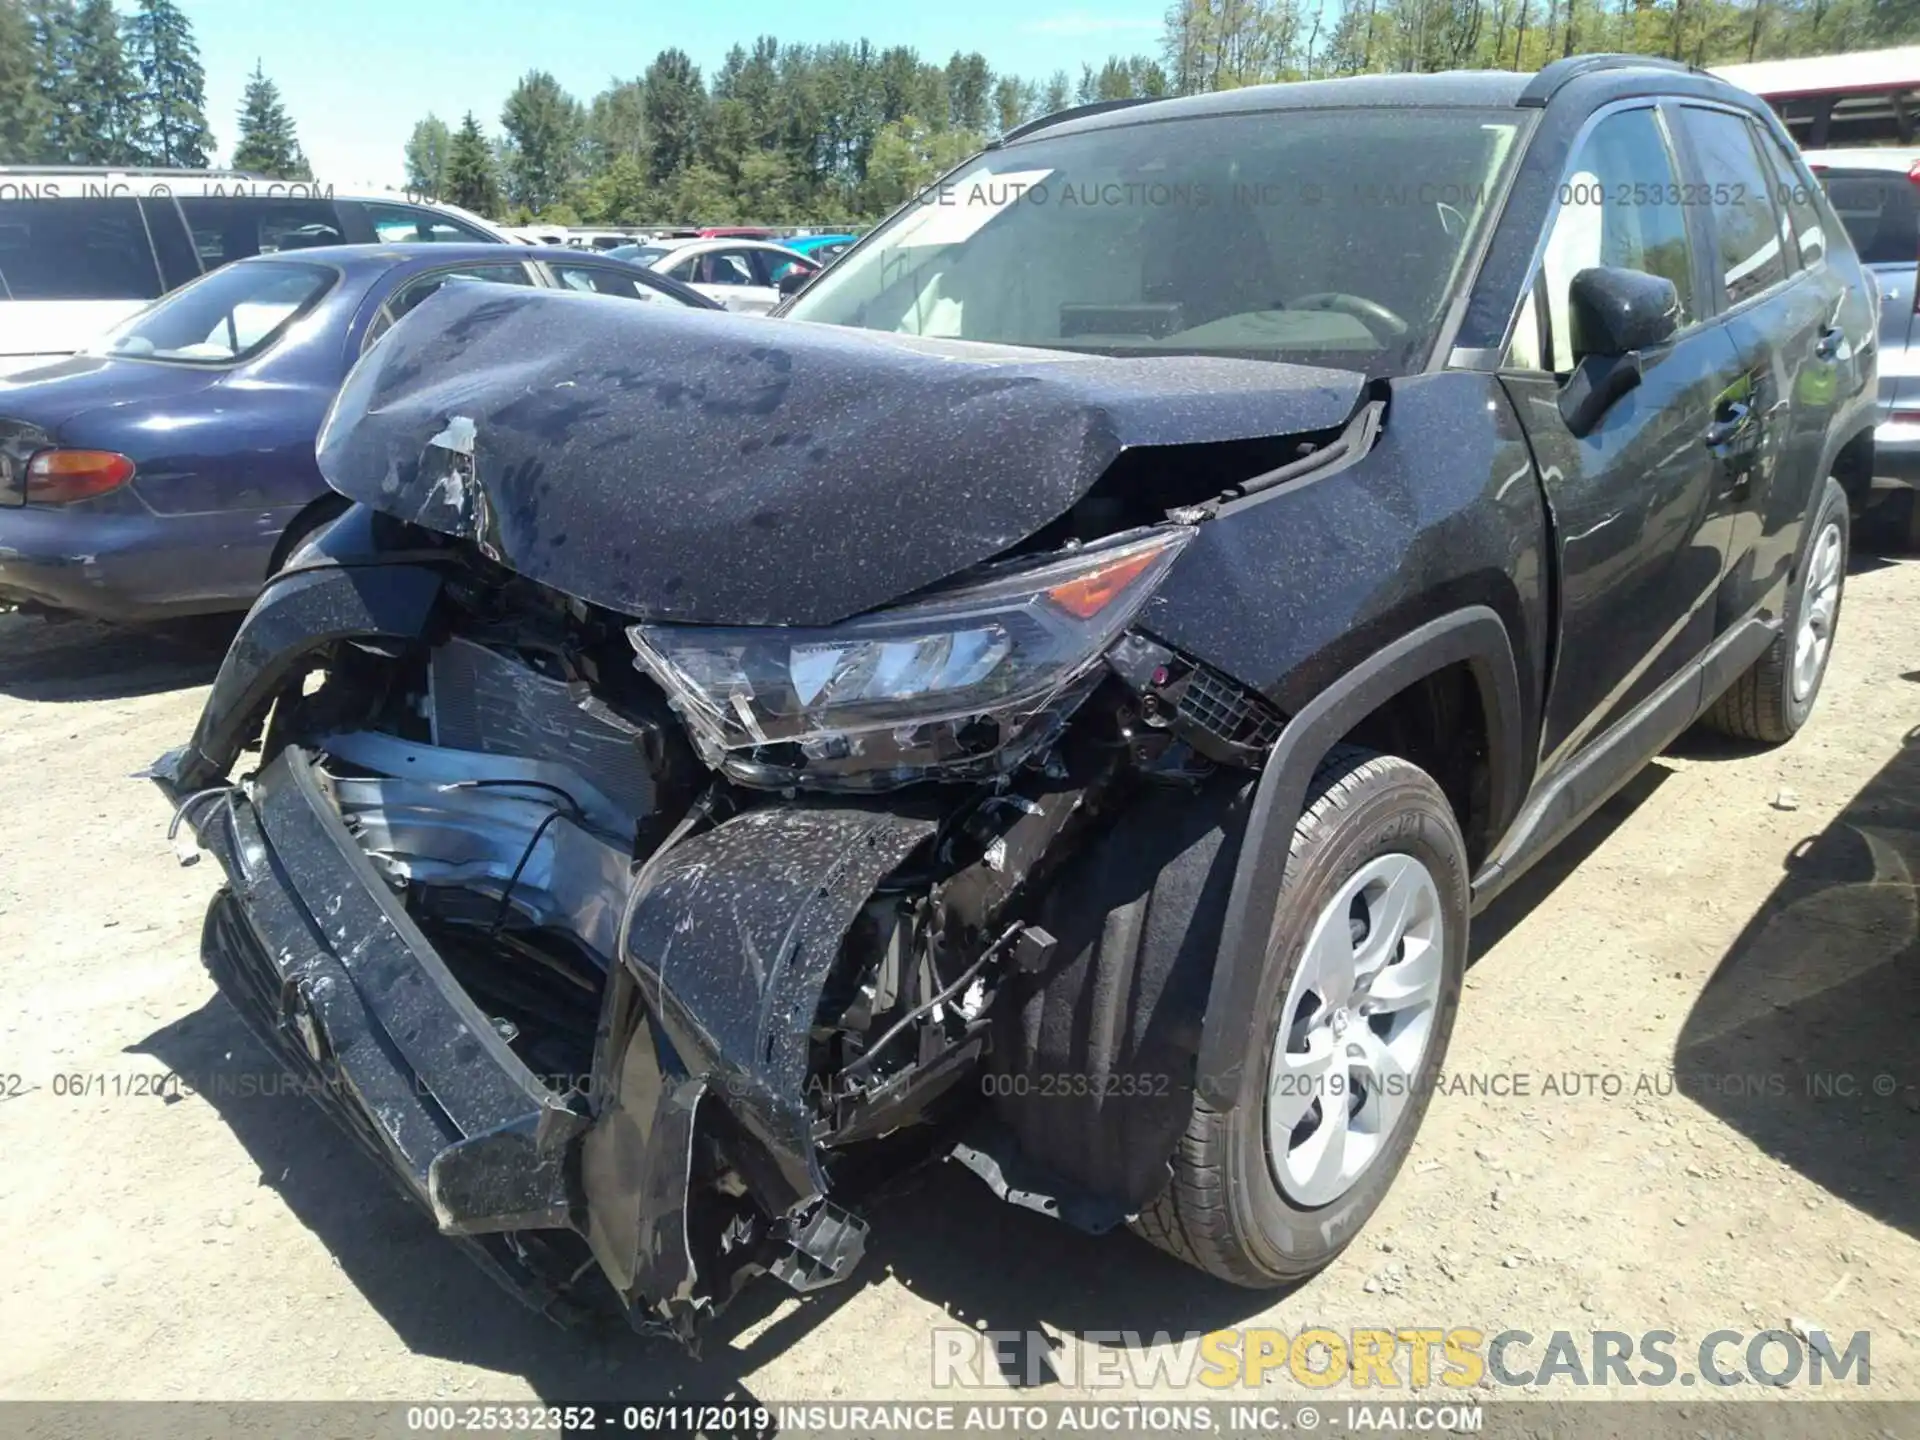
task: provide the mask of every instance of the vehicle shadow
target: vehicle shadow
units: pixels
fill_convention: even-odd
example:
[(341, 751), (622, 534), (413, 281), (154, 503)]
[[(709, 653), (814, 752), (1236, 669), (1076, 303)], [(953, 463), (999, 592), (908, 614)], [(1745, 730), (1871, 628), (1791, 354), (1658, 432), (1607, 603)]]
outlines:
[[(866, 1288), (891, 1278), (962, 1326), (1028, 1332), (1047, 1326), (1081, 1332), (1210, 1330), (1246, 1319), (1278, 1298), (1210, 1280), (1124, 1232), (1095, 1238), (1002, 1202), (959, 1166), (937, 1162), (906, 1177), (865, 1209), (873, 1225), (866, 1259), (851, 1282), (798, 1299), (780, 1283), (762, 1277), (704, 1331), (701, 1359), (669, 1342), (641, 1337), (615, 1322), (567, 1330), (521, 1306), (473, 1265), (316, 1106), (279, 1082), (280, 1069), (223, 997), (218, 996), (129, 1048), (158, 1060), (185, 1083), (177, 1103), (210, 1103), (247, 1151), (261, 1178), (337, 1260), (343, 1272), (412, 1352), (524, 1377), (539, 1397), (552, 1402), (663, 1400), (760, 1404), (742, 1378), (803, 1339)], [(1049, 1383), (1056, 1377), (1044, 1359), (1023, 1359), (1008, 1384)]]
[(1779, 884), (1727, 952), (1687, 1017), (1673, 1055), (1676, 1088), (1776, 1158), (1863, 1210), (1911, 1234), (1920, 1234), (1920, 1187), (1915, 1186), (1914, 1138), (1920, 1125), (1920, 787), (1920, 728), (1913, 730), (1890, 761), (1827, 828), (1794, 846)]
[(50, 620), (16, 611), (0, 612), (0, 694), (31, 701), (64, 703), (121, 699), (211, 683), (237, 628), (239, 615), (217, 615), (139, 626), (116, 626), (81, 618)]

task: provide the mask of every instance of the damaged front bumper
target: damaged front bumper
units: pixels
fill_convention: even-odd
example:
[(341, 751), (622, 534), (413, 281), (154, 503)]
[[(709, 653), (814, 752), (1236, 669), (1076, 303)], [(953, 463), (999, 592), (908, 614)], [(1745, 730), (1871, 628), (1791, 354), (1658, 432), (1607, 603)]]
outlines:
[[(159, 760), (150, 773), (229, 880), (207, 913), (202, 954), (215, 982), (289, 1070), (434, 1219), (530, 1305), (564, 1319), (611, 1296), (635, 1327), (691, 1339), (697, 1322), (752, 1275), (768, 1271), (802, 1291), (845, 1278), (861, 1257), (865, 1225), (828, 1201), (806, 1093), (810, 1025), (836, 955), (875, 886), (933, 832), (933, 821), (850, 804), (790, 804), (743, 813), (659, 851), (651, 866), (616, 865), (597, 919), (577, 926), (602, 952), (589, 1064), (555, 1075), (515, 1051), (513, 1026), (487, 1010), (407, 908), (408, 875), (394, 873), (408, 810), (366, 798), (432, 788), (424, 780), (372, 781), (355, 762), (381, 756), (365, 734), (273, 747), (271, 760), (238, 784), (219, 784), (274, 696), (295, 687), (302, 668), (343, 645), (381, 651), (450, 641), (435, 629), (437, 578), (424, 568), (319, 566), (270, 585), (235, 639), (193, 741)], [(544, 900), (566, 893), (530, 884), (597, 843), (558, 810), (526, 848), (544, 858), (513, 873)], [(446, 785), (445, 811), (476, 793)]]
[[(333, 1117), (428, 1210), (443, 1234), (471, 1242), (489, 1269), (533, 1307), (569, 1319), (583, 1303), (574, 1281), (589, 1252), (636, 1327), (691, 1337), (695, 1323), (751, 1274), (768, 1271), (802, 1291), (845, 1278), (861, 1257), (865, 1225), (826, 1201), (803, 1104), (808, 1020), (844, 930), (874, 882), (926, 834), (920, 823), (861, 813), (765, 812), (774, 824), (726, 825), (678, 851), (635, 913), (628, 955), (653, 954), (653, 963), (623, 965), (607, 986), (591, 1083), (560, 1090), (517, 1057), (380, 877), (326, 794), (325, 775), (300, 747), (288, 746), (248, 784), (189, 796), (184, 817), (231, 881), (207, 912), (202, 953), (213, 978), (262, 1040)], [(733, 1134), (749, 1197), (724, 1215), (689, 1213), (700, 1142), (718, 1130)], [(794, 884), (765, 883), (776, 845)], [(717, 1230), (721, 1265), (702, 1264)], [(764, 899), (735, 907), (747, 891)]]

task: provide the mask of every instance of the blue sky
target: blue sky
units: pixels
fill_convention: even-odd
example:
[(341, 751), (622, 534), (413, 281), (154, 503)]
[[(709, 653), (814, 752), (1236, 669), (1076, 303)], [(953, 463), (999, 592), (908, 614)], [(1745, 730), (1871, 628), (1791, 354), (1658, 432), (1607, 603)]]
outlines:
[(955, 4), (828, 0), (791, 4), (738, 0), (725, 4), (633, 4), (628, 0), (330, 0), (302, 7), (269, 0), (179, 0), (192, 21), (207, 74), (207, 113), (223, 160), (231, 153), (244, 83), (257, 58), (279, 87), (318, 178), (342, 187), (399, 185), (403, 175), (402, 149), (415, 121), (430, 111), (453, 124), (470, 108), (492, 132), (501, 106), (515, 81), (529, 69), (546, 69), (583, 102), (614, 78), (639, 75), (660, 49), (677, 45), (709, 74), (732, 44), (768, 32), (789, 43), (869, 38), (878, 46), (905, 44), (942, 63), (955, 50), (980, 50), (995, 69), (1041, 79), (1060, 67), (1077, 77), (1082, 62), (1101, 63), (1109, 54), (1158, 53), (1164, 0), (968, 0)]

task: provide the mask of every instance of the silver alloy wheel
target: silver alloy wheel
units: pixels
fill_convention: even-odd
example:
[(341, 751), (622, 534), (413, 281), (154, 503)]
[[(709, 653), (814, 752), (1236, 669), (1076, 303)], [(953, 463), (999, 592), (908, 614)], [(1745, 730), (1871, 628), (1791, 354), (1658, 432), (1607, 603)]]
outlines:
[(1318, 1207), (1339, 1199), (1386, 1148), (1410, 1098), (1430, 1041), (1444, 973), (1444, 923), (1438, 885), (1421, 861), (1396, 852), (1376, 858), (1351, 876), (1316, 919), (1283, 1006), (1270, 1062), (1266, 1104), (1269, 1165), (1283, 1194), (1299, 1206)]
[(1795, 636), (1791, 677), (1794, 701), (1803, 703), (1817, 685), (1829, 653), (1842, 586), (1844, 544), (1839, 523), (1829, 523), (1822, 529), (1812, 549), (1805, 578), (1798, 630)]

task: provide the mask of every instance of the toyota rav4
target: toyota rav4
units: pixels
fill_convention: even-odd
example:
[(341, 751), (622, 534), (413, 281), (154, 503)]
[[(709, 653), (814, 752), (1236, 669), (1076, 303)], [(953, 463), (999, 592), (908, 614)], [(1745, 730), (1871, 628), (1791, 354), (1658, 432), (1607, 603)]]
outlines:
[(872, 1186), (925, 1160), (1075, 1227), (1134, 1231), (1227, 1282), (1277, 1287), (1329, 1263), (1374, 1211), (1412, 1145), (1455, 1020), (1473, 914), (1697, 719), (1751, 742), (1786, 741), (1808, 718), (1832, 647), (1846, 569), (1849, 487), (1872, 471), (1874, 306), (1848, 237), (1772, 114), (1722, 81), (1645, 58), (1578, 57), (1538, 73), (1358, 78), (1083, 109), (1015, 130), (880, 225), (770, 321), (499, 287), (449, 287), (398, 323), (355, 367), (318, 442), (322, 471), (355, 505), (291, 557), (244, 621), (190, 740), (154, 772), (229, 880), (205, 920), (204, 958), (233, 1003), (439, 1224), (542, 1309), (612, 1299), (639, 1328), (684, 1336), (756, 1273), (806, 1290), (845, 1278), (860, 1259)]

